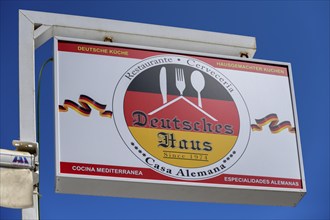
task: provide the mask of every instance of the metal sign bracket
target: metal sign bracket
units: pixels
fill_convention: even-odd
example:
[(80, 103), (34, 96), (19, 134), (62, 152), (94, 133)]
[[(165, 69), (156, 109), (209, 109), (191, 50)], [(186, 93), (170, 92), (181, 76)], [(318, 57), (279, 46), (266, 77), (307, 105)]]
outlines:
[[(19, 97), (20, 119), (20, 139), (32, 143), (36, 142), (36, 117), (35, 94), (35, 50), (54, 36), (68, 37), (102, 41), (111, 35), (111, 41), (119, 43), (131, 44), (154, 47), (160, 47), (172, 49), (185, 50), (233, 56), (239, 56), (244, 53), (247, 57), (252, 58), (256, 51), (256, 39), (252, 37), (227, 34), (210, 32), (163, 26), (95, 18), (23, 10), (19, 10)], [(38, 194), (34, 193), (34, 207), (22, 210), (22, 219), (39, 219), (38, 212)], [(38, 156), (38, 149), (35, 150)]]

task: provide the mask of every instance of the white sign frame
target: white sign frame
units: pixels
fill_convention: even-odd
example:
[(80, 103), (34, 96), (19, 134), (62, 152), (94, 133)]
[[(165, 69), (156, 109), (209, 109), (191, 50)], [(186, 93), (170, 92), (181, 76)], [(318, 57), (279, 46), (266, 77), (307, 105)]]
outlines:
[[(194, 52), (190, 52), (177, 50), (142, 46), (119, 44), (115, 43), (110, 46), (138, 49), (153, 50), (167, 52), (176, 54), (195, 55), (223, 59), (227, 59), (255, 63), (279, 65), (287, 67), (291, 93), (294, 122), (296, 128), (298, 164), (300, 170), (301, 180), (301, 188), (297, 189), (266, 187), (229, 185), (217, 187), (211, 184), (209, 185), (197, 186), (193, 184), (178, 182), (171, 184), (165, 181), (139, 180), (126, 178), (124, 181), (117, 178), (110, 178), (106, 179), (99, 177), (90, 178), (85, 176), (68, 174), (62, 175), (59, 170), (59, 153), (60, 149), (57, 146), (57, 170), (56, 191), (63, 193), (103, 195), (126, 197), (176, 200), (189, 201), (218, 202), (230, 203), (249, 204), (277, 205), (284, 206), (295, 206), (301, 199), (306, 192), (306, 186), (304, 174), (297, 115), (291, 70), (291, 66), (289, 63), (269, 61), (254, 59), (249, 60), (217, 55), (208, 53)], [(81, 43), (86, 43), (109, 46), (109, 44), (89, 40), (73, 39), (57, 37), (54, 44), (55, 52), (57, 48), (57, 40), (66, 40)], [(56, 64), (54, 72), (58, 73), (58, 67)], [(57, 63), (57, 55), (55, 55), (55, 63)], [(55, 96), (56, 101), (59, 98)]]

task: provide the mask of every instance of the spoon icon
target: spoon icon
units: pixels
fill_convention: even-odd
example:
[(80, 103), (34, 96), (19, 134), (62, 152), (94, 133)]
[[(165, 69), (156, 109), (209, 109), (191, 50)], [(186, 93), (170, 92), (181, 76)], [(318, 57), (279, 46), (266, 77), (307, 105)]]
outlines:
[(191, 77), (191, 81), (193, 88), (197, 91), (198, 95), (198, 105), (201, 109), (202, 108), (201, 93), (205, 86), (205, 80), (201, 72), (196, 70), (192, 72)]

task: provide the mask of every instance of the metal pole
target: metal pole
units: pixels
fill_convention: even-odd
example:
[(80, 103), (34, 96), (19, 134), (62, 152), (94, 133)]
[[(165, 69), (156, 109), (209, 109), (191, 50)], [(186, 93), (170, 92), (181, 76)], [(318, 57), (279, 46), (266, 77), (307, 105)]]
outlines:
[[(35, 71), (34, 67), (35, 63), (34, 30), (34, 25), (25, 15), (20, 12), (19, 15), (19, 96), (20, 136), (20, 140), (28, 141), (32, 142), (36, 142), (36, 126), (35, 103)], [(37, 186), (34, 190), (33, 199), (33, 207), (25, 209), (22, 209), (22, 219), (39, 219), (38, 190)], [(36, 158), (36, 162), (38, 165), (38, 155)]]

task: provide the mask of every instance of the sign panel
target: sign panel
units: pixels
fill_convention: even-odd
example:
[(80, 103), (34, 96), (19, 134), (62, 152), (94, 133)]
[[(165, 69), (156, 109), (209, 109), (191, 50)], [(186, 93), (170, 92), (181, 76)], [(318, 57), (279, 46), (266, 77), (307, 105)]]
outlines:
[(281, 205), (295, 205), (305, 193), (305, 186), (295, 108), (290, 64), (256, 60), (247, 60), (204, 54), (118, 44), (105, 44), (90, 41), (55, 38), (55, 93), (57, 192), (180, 200)]

